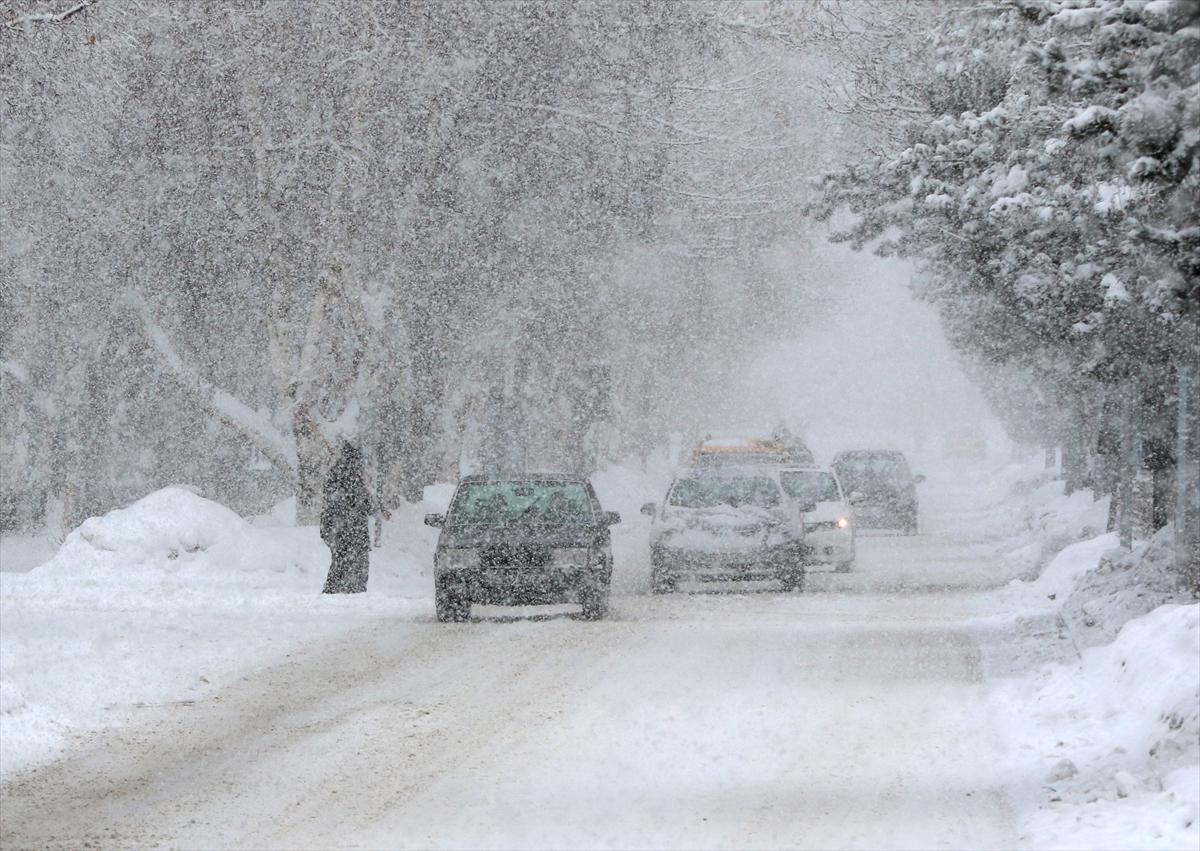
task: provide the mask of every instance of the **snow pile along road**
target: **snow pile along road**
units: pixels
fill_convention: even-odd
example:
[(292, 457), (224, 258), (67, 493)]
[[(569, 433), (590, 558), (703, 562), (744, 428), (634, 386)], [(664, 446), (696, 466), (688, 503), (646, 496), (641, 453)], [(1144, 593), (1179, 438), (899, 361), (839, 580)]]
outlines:
[(36, 570), (40, 585), (49, 580), (101, 583), (125, 594), (125, 583), (144, 581), (175, 582), (189, 585), (218, 583), (227, 592), (269, 587), (311, 588), (324, 574), (328, 556), (319, 540), (312, 540), (315, 529), (267, 530), (256, 528), (228, 508), (181, 487), (169, 487), (154, 492), (128, 506), (88, 520), (68, 535), (57, 555)]
[(27, 573), (0, 573), (0, 724), (0, 774), (57, 754), (75, 731), (82, 728), (125, 724), (146, 706), (192, 702), (245, 673), (276, 661), (303, 644), (349, 630), (373, 618), (424, 615), (430, 610), (427, 572), (433, 537), (417, 518), (428, 505), (405, 506), (401, 524), (384, 532), (385, 548), (372, 551), (372, 592), (351, 597), (320, 595), (330, 556), (315, 527), (291, 527), (284, 516), (261, 518), (254, 525), (223, 506), (178, 486), (156, 491), (126, 507), (83, 522), (49, 561)]
[(1067, 546), (1053, 558), (1038, 577), (1028, 585), (1029, 589), (1051, 601), (1058, 601), (1056, 608), (1074, 591), (1085, 575), (1097, 569), (1102, 558), (1119, 546), (1117, 533), (1106, 533)]
[[(1038, 753), (1035, 770), (1039, 777), (1030, 778), (1023, 823), (1027, 844), (1039, 848), (1200, 848), (1200, 605), (1165, 605), (1126, 624), (1113, 643), (1085, 650), (1078, 664), (1045, 666), (1037, 672), (1002, 683), (993, 696), (1021, 757), (1014, 769), (1019, 775), (1029, 768), (1024, 754)], [(1040, 778), (1041, 794), (1031, 792)]]
[(1132, 551), (1120, 549), (1117, 534), (1102, 532), (1107, 519), (1108, 498), (1094, 501), (1088, 490), (1066, 495), (1062, 483), (1037, 465), (1016, 464), (992, 472), (990, 488), (1009, 494), (983, 524), (996, 536), (1000, 562), (1025, 576), (993, 591), (977, 624), (1007, 634), (985, 650), (995, 717), (1010, 747), (1009, 784), (1024, 846), (1034, 848), (1200, 848), (1200, 642), (1194, 598), (1180, 587), (1171, 559), (1170, 529), (1162, 530), (1153, 541), (1136, 541)]
[(1078, 647), (1088, 647), (1111, 642), (1126, 622), (1146, 614), (1166, 603), (1189, 603), (1194, 600), (1179, 581), (1179, 573), (1175, 570), (1173, 527), (1167, 526), (1160, 530), (1151, 541), (1136, 541), (1131, 551), (1116, 549), (1102, 555), (1098, 565), (1079, 577), (1074, 589), (1063, 603), (1061, 617)]
[[(1100, 537), (1106, 528), (1109, 500), (1107, 496), (1096, 500), (1090, 488), (1066, 494), (1063, 480), (1050, 477), (1050, 471), (1014, 465), (996, 477), (1006, 484), (1010, 495), (992, 523), (993, 532), (1000, 536), (1008, 536), (1006, 561), (1034, 575), (1070, 545)], [(1019, 530), (1014, 537), (1011, 530), (1015, 528)], [(1013, 475), (1020, 476), (1014, 480), (1007, 477)]]

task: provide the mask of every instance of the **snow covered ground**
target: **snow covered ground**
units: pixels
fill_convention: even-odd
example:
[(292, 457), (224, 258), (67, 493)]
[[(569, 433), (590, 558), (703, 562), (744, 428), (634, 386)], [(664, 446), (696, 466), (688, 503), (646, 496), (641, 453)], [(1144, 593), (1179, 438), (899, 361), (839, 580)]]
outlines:
[(758, 591), (649, 597), (644, 501), (660, 499), (667, 471), (614, 468), (595, 477), (603, 501), (625, 517), (613, 536), (617, 571), (613, 619), (595, 624), (574, 619), (571, 607), (519, 610), (477, 607), (475, 623), (443, 626), (432, 621), (430, 557), (436, 534), (419, 523), (422, 514), (445, 507), (445, 487), (394, 516), (372, 558), (371, 591), (353, 598), (321, 597), (326, 552), (313, 530), (289, 526), (286, 509), (249, 522), (183, 489), (168, 490), (79, 528), (51, 561), (27, 573), (0, 573), (0, 746), (5, 846), (166, 845), (181, 847), (1030, 847), (1195, 848), (1200, 841), (1200, 653), (1197, 604), (1106, 607), (1107, 622), (1135, 618), (1080, 654), (1077, 590), (1108, 570), (1096, 568), (1115, 542), (1101, 534), (1105, 504), (1072, 496), (1034, 467), (929, 471), (920, 536), (862, 535), (855, 573), (814, 575), (802, 596)]

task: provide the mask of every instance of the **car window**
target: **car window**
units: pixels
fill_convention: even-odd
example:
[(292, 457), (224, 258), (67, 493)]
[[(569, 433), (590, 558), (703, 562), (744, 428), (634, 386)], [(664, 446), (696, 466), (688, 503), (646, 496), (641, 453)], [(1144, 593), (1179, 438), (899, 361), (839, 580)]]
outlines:
[(602, 511), (602, 507), (593, 487), (589, 481), (585, 485), (588, 498), (591, 505), (592, 509), (596, 516), (600, 515)]
[(765, 507), (776, 507), (781, 501), (780, 491), (773, 479), (765, 476), (719, 477), (698, 476), (678, 479), (672, 487), (668, 501), (669, 505), (692, 508), (709, 508), (723, 505), (734, 507), (750, 506)]
[(845, 484), (850, 490), (863, 489), (883, 484), (901, 484), (907, 482), (911, 477), (908, 466), (903, 456), (892, 454), (851, 455), (838, 460), (837, 469)]
[(496, 481), (492, 482), (470, 482), (462, 484), (456, 493), (448, 514), (448, 522), (455, 524), (505, 525), (514, 523), (557, 524), (573, 525), (591, 523), (594, 519), (591, 503), (584, 485), (578, 482), (515, 481)]
[(801, 502), (814, 502), (837, 501), (841, 499), (836, 479), (833, 474), (825, 471), (814, 470), (812, 471), (785, 471), (780, 474), (781, 483), (785, 492), (788, 496)]

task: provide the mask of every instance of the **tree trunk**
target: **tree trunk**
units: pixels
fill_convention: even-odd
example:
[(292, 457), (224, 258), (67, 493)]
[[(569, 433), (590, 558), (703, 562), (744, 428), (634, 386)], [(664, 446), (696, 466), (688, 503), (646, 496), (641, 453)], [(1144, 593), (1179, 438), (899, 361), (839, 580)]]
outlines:
[(1121, 546), (1127, 548), (1132, 546), (1135, 511), (1134, 502), (1134, 480), (1140, 465), (1140, 449), (1138, 433), (1137, 400), (1137, 384), (1135, 379), (1127, 379), (1122, 390), (1121, 417), (1121, 438), (1117, 490), (1117, 524)]
[[(1200, 363), (1200, 347), (1193, 343), (1184, 347), (1185, 355), (1178, 369), (1178, 418), (1176, 464), (1175, 561), (1184, 583), (1195, 595), (1200, 596)], [(1192, 322), (1192, 333), (1196, 332), (1196, 325)]]
[(1065, 491), (1069, 495), (1090, 485), (1089, 480), (1086, 421), (1081, 402), (1077, 397), (1070, 413), (1063, 445), (1061, 466), (1065, 484)]

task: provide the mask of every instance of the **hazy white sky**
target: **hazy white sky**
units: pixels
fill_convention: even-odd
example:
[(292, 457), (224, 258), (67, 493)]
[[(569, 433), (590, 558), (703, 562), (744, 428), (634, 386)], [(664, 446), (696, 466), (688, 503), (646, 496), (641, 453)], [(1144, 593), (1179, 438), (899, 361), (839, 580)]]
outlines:
[(945, 431), (963, 423), (990, 424), (991, 417), (979, 392), (970, 384), (943, 335), (937, 315), (931, 307), (913, 300), (908, 288), (911, 267), (906, 263), (854, 252), (844, 246), (822, 246), (822, 280), (816, 290), (829, 301), (828, 311), (816, 329), (799, 322), (796, 337), (767, 345), (750, 370), (726, 414), (730, 429), (768, 429), (782, 418), (801, 426), (820, 459), (844, 447), (890, 446), (910, 451), (937, 447)]

